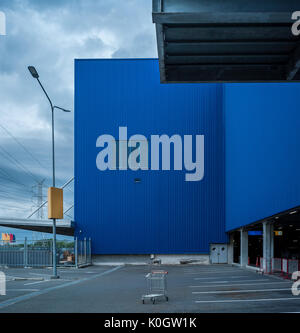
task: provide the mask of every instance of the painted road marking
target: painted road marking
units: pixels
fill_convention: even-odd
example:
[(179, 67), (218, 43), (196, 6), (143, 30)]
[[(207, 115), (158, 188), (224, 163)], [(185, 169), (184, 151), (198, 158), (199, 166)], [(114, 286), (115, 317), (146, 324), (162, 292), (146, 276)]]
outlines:
[(7, 291), (30, 291), (31, 292), (38, 291), (41, 289), (7, 289)]
[(295, 297), (291, 298), (282, 298), (264, 299), (251, 299), (235, 300), (231, 299), (227, 300), (207, 301), (195, 301), (195, 303), (225, 303), (242, 302), (259, 302), (276, 301), (283, 301), (296, 300), (300, 301), (300, 297)]
[[(194, 280), (198, 280), (213, 279), (219, 279), (219, 277), (209, 277), (205, 278), (203, 277), (201, 278), (194, 278)], [(240, 278), (249, 277), (248, 275), (243, 275), (245, 276), (240, 276), (228, 277), (226, 278), (235, 279)]]
[(290, 282), (282, 281), (284, 282), (270, 282), (252, 283), (246, 283), (228, 284), (211, 285), (191, 286), (188, 287), (193, 288), (216, 287), (222, 287), (239, 286), (256, 285), (262, 285), (273, 284), (277, 284), (281, 283), (286, 284)]
[(206, 271), (190, 272), (186, 272), (184, 273), (190, 275), (194, 275), (198, 274), (199, 275), (203, 273), (204, 274), (221, 274), (226, 275), (223, 273), (236, 273), (240, 274), (242, 272), (238, 272), (232, 270), (232, 271), (215, 272), (213, 271)]
[(245, 290), (223, 291), (214, 291), (196, 292), (192, 292), (192, 294), (218, 294), (235, 293), (243, 293), (260, 292), (267, 292), (280, 291), (284, 291), (291, 290), (291, 288), (281, 288), (277, 289), (263, 289), (249, 290)]
[(78, 280), (77, 280), (63, 284), (56, 286), (51, 287), (40, 290), (35, 291), (29, 294), (24, 295), (10, 299), (6, 300), (7, 301), (0, 302), (0, 309), (32, 298), (38, 296), (45, 294), (52, 291), (60, 289), (66, 287), (72, 286), (88, 281), (93, 280), (99, 277), (106, 275), (115, 271), (123, 267), (123, 265), (112, 268), (112, 269), (103, 272), (96, 275), (91, 276)]
[(71, 270), (67, 269), (69, 270), (61, 270), (60, 273), (73, 273), (71, 274), (75, 273), (84, 274), (82, 273), (87, 274), (98, 274), (98, 272), (92, 271), (90, 271), (84, 272), (73, 269), (74, 270), (69, 269)]
[[(197, 267), (195, 265), (195, 267), (188, 269), (183, 270), (186, 272), (195, 272), (196, 270), (200, 272), (200, 271), (215, 272), (221, 272), (220, 270), (220, 269), (211, 269), (207, 267), (203, 268)], [(227, 271), (232, 272), (232, 271), (234, 272), (241, 271), (241, 269), (229, 268), (225, 268), (221, 269), (223, 271)]]
[(48, 279), (50, 280), (45, 280), (34, 282), (26, 283), (23, 285), (30, 285), (42, 283), (53, 281), (57, 282), (64, 281), (70, 281), (72, 280), (60, 279)]
[(49, 280), (38, 281), (36, 282), (26, 283), (23, 285), (31, 285), (35, 284), (44, 283), (50, 281), (50, 278)]
[(10, 280), (13, 281), (16, 279), (24, 280), (28, 279), (35, 280), (40, 280), (43, 278), (41, 277), (30, 277), (16, 276), (6, 275), (6, 278), (12, 279)]
[(51, 277), (51, 274), (39, 273), (30, 273), (28, 274), (41, 276)]
[[(236, 282), (231, 280), (231, 281), (204, 281), (203, 283), (211, 284), (215, 284), (217, 283), (221, 284), (221, 283), (225, 285), (229, 283)], [(268, 281), (272, 281), (268, 279), (251, 279), (249, 280), (240, 280), (240, 282), (253, 282)], [(237, 283), (239, 283), (238, 281)]]

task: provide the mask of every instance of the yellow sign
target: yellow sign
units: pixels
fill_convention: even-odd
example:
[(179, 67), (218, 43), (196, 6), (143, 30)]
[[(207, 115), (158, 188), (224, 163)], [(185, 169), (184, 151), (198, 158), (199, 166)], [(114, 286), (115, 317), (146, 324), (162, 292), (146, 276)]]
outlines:
[(276, 237), (277, 236), (282, 236), (283, 234), (283, 232), (281, 231), (274, 231)]
[(63, 190), (59, 188), (49, 187), (48, 190), (48, 218), (51, 219), (63, 219)]

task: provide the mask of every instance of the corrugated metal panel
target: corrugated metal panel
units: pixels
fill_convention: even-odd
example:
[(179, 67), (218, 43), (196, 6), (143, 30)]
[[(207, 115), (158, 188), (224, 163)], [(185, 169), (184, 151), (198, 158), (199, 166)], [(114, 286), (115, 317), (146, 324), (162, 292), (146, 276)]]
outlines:
[(226, 230), (230, 230), (268, 217), (299, 205), (300, 201), (300, 111), (300, 84), (250, 84), (242, 85), (238, 84), (225, 86), (226, 147)]
[[(76, 235), (80, 237), (92, 237), (93, 253), (102, 254), (187, 253), (209, 253), (209, 242), (226, 242), (224, 214), (224, 165), (222, 107), (222, 86), (213, 84), (209, 85), (161, 85), (159, 81), (158, 61), (154, 59), (139, 59), (111, 60), (76, 60), (75, 66), (75, 207)], [(100, 149), (96, 147), (96, 140), (99, 135), (110, 134), (118, 138), (118, 126), (128, 126), (128, 137), (134, 134), (142, 134), (149, 138), (153, 134), (205, 135), (205, 178), (199, 182), (184, 182), (185, 171), (99, 171), (96, 167), (96, 157)], [(141, 178), (141, 184), (133, 182), (136, 177)]]

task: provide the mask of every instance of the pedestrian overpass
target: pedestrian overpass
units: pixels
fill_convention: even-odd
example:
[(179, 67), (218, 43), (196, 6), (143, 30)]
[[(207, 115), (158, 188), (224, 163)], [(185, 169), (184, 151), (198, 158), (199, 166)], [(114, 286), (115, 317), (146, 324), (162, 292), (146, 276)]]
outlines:
[[(25, 218), (26, 219), (16, 218), (12, 218), (0, 217), (0, 226), (8, 227), (11, 228), (27, 230), (46, 233), (52, 233), (52, 224), (53, 224), (52, 220), (31, 219)], [(57, 234), (61, 235), (72, 236), (74, 235), (74, 222), (70, 220), (56, 220), (56, 230)]]

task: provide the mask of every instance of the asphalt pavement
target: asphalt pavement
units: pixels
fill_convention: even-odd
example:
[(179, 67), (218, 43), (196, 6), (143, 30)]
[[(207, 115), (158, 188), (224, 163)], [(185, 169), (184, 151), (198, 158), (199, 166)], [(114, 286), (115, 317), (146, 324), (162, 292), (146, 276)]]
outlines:
[(267, 313), (300, 312), (300, 296), (293, 296), (291, 290), (292, 282), (274, 276), (262, 275), (253, 271), (227, 265), (176, 265), (159, 267), (159, 269), (168, 271), (167, 284), (169, 301), (160, 300), (153, 304), (149, 301), (142, 305), (141, 296), (147, 292), (147, 285), (145, 276), (149, 271), (149, 267), (141, 265), (133, 266), (92, 266), (80, 269), (70, 268), (58, 269), (60, 278), (56, 280), (51, 280), (51, 269), (26, 269), (20, 268), (1, 269), (6, 275), (6, 296), (0, 296), (0, 312), (9, 313), (123, 313), (255, 313)]

